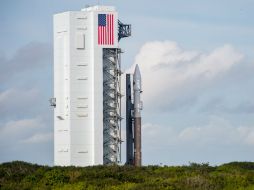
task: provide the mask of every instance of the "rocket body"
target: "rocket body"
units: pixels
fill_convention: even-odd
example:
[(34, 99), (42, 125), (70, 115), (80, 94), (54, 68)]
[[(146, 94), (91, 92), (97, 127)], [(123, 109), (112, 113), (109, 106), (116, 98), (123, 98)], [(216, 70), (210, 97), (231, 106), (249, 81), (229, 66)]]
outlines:
[(141, 118), (142, 102), (140, 98), (140, 95), (142, 91), (141, 88), (141, 76), (140, 71), (138, 65), (136, 65), (133, 77), (133, 83), (134, 101), (134, 165), (137, 166), (141, 166), (142, 157), (141, 148)]

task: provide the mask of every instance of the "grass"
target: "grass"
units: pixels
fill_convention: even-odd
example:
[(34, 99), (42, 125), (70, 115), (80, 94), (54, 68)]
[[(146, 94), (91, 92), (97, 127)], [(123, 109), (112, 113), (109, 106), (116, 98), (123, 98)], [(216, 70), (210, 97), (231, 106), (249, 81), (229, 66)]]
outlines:
[(137, 168), (130, 166), (104, 166), (82, 167), (52, 167), (36, 165), (19, 161), (13, 161), (15, 162), (3, 163), (0, 166), (0, 190), (20, 190), (27, 189), (41, 190), (39, 189), (74, 190), (89, 189), (94, 190), (109, 189), (116, 190), (120, 189), (133, 190), (157, 190), (155, 189), (162, 190), (164, 189), (173, 190), (254, 190), (254, 163), (250, 162), (234, 162), (213, 167), (206, 164), (200, 164), (192, 163), (188, 166), (166, 166), (162, 167), (158, 166), (145, 166)]

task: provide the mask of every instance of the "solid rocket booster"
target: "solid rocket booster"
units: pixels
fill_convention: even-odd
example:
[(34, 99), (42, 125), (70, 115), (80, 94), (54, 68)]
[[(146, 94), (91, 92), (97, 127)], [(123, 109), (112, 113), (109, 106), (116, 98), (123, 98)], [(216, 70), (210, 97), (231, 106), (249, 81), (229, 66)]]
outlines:
[(133, 123), (132, 112), (133, 108), (132, 99), (132, 93), (131, 88), (132, 90), (131, 83), (131, 79), (130, 74), (126, 74), (126, 164), (129, 165), (133, 165), (134, 163), (134, 151), (133, 153), (134, 148), (134, 144), (133, 129)]
[(138, 65), (136, 65), (133, 77), (133, 82), (134, 100), (134, 165), (137, 166), (141, 166), (141, 161), (142, 157), (141, 152), (141, 117), (142, 103), (140, 99), (140, 95), (142, 91), (141, 88), (141, 76), (140, 71)]

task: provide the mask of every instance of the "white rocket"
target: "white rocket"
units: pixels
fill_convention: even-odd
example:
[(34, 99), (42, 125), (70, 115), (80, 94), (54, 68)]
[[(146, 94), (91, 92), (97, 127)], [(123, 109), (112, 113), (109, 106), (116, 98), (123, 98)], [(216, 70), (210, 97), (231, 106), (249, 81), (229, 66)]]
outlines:
[(138, 65), (136, 65), (133, 77), (134, 103), (134, 165), (137, 166), (141, 166), (141, 161), (142, 157), (141, 152), (141, 118), (142, 102), (140, 98), (140, 93), (142, 92), (141, 87), (141, 76), (140, 71)]

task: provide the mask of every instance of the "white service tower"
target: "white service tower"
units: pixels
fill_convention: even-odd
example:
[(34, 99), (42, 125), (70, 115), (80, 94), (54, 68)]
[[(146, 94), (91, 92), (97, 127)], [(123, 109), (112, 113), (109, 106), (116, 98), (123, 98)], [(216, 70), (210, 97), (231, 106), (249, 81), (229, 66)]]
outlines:
[(120, 161), (121, 127), (121, 93), (120, 78), (121, 74), (120, 65), (120, 55), (121, 51), (118, 43), (121, 38), (130, 36), (130, 25), (124, 25), (118, 19), (118, 14), (113, 6), (94, 6), (85, 8), (80, 11), (72, 11), (61, 13), (54, 15), (54, 98), (51, 99), (51, 104), (54, 108), (54, 165), (67, 166), (71, 165), (78, 166), (83, 166), (118, 163)]

